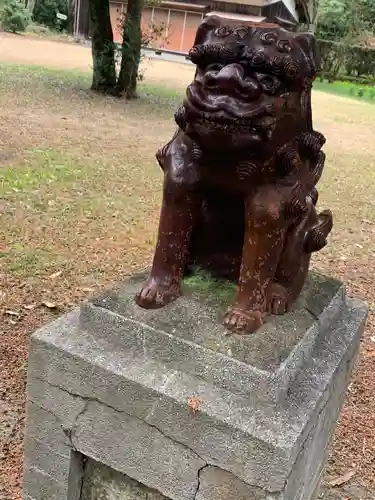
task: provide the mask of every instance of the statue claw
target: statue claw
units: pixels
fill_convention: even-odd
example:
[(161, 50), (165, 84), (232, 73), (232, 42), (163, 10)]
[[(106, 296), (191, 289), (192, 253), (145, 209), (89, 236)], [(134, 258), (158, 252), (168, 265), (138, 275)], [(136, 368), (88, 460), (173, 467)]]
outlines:
[(239, 308), (234, 307), (229, 310), (226, 314), (224, 320), (224, 326), (229, 330), (233, 332), (238, 334), (243, 335), (249, 334), (254, 332), (264, 323), (264, 319), (265, 315), (259, 311), (245, 311)]
[(165, 285), (161, 284), (154, 280), (148, 280), (142, 288), (135, 298), (137, 305), (143, 308), (148, 309), (156, 309), (161, 308), (165, 306), (174, 301), (181, 295), (179, 287)]

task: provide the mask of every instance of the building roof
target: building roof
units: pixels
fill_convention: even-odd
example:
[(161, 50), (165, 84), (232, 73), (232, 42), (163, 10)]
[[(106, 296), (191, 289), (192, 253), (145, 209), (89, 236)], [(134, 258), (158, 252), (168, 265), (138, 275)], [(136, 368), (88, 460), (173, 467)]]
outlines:
[(257, 23), (264, 22), (267, 18), (263, 16), (253, 16), (241, 14), (232, 13), (219, 11), (211, 11), (206, 14), (206, 17), (211, 16), (216, 16), (230, 20), (245, 22)]
[(295, 0), (267, 0), (265, 1), (266, 5), (271, 5), (275, 3), (277, 3), (281, 1), (288, 10), (292, 15), (295, 20), (298, 21), (299, 19), (298, 13), (296, 8), (296, 4)]
[(208, 9), (210, 7), (207, 5), (199, 4), (184, 2), (169, 0), (161, 0), (160, 5), (156, 3), (155, 7), (164, 7), (175, 8), (180, 10), (184, 9), (189, 10), (204, 11)]

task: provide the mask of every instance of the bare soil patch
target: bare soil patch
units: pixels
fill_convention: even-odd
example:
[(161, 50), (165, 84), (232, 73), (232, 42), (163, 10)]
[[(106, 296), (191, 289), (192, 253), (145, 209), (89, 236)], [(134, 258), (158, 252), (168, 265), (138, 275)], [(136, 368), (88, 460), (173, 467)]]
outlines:
[[(29, 335), (38, 327), (87, 297), (149, 263), (157, 230), (161, 193), (161, 173), (154, 159), (155, 149), (171, 137), (174, 130), (173, 112), (180, 99), (173, 89), (182, 90), (193, 74), (189, 66), (153, 61), (146, 74), (146, 83), (141, 100), (130, 103), (93, 95), (87, 91), (91, 76), (18, 66), (13, 63), (85, 70), (90, 69), (90, 50), (83, 47), (41, 40), (28, 40), (24, 37), (1, 36), (0, 43), (0, 69), (0, 312), (0, 418), (9, 423), (8, 431), (0, 434), (0, 486), (0, 492), (6, 500), (21, 499), (22, 449), (26, 366)], [(314, 258), (313, 265), (321, 271), (347, 281), (349, 293), (369, 301), (371, 314), (363, 341), (360, 361), (351, 385), (336, 435), (328, 467), (328, 480), (355, 471), (353, 481), (360, 486), (375, 488), (375, 390), (375, 319), (374, 279), (375, 263), (375, 146), (372, 129), (375, 118), (375, 106), (316, 92), (314, 99), (316, 128), (327, 136), (327, 168), (319, 186), (321, 207), (331, 207), (335, 216), (335, 228), (329, 246)], [(44, 306), (47, 301), (56, 304), (53, 309)], [(351, 498), (344, 490), (340, 498)]]
[[(76, 70), (84, 72), (90, 72), (92, 68), (92, 64), (91, 49), (87, 46), (71, 42), (60, 42), (43, 38), (35, 38), (18, 35), (14, 35), (0, 32), (0, 61), (5, 61), (16, 64), (44, 66), (57, 69)], [(165, 85), (171, 88), (183, 88), (194, 75), (194, 67), (185, 64), (171, 63), (164, 61), (145, 59), (141, 65), (148, 83), (156, 83), (159, 85)]]

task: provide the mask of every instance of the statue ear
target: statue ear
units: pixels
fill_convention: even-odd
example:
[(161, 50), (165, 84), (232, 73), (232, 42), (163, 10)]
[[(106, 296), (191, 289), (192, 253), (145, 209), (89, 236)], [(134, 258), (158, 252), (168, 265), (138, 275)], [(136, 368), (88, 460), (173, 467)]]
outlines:
[(214, 30), (222, 26), (222, 20), (217, 16), (207, 16), (198, 27), (195, 38), (194, 45), (199, 45), (203, 44), (206, 40), (209, 33)]
[(295, 40), (299, 45), (305, 54), (305, 55), (309, 60), (311, 64), (311, 68), (314, 74), (313, 77), (320, 69), (320, 59), (317, 45), (315, 37), (312, 33), (298, 33), (295, 38)]

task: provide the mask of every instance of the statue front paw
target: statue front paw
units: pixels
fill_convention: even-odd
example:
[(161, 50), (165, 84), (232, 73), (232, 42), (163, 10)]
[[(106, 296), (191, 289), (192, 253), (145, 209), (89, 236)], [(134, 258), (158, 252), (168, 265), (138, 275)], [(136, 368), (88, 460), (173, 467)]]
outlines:
[(136, 295), (135, 300), (138, 306), (147, 309), (154, 309), (161, 308), (176, 300), (181, 294), (180, 287), (161, 283), (154, 279), (149, 279), (143, 286), (139, 293)]
[(237, 307), (232, 307), (226, 314), (224, 320), (224, 326), (229, 330), (235, 333), (242, 335), (253, 333), (264, 323), (265, 318), (265, 314), (259, 311), (247, 311), (241, 309)]

